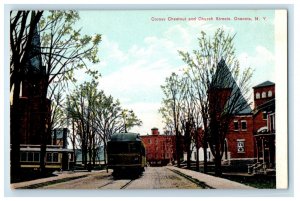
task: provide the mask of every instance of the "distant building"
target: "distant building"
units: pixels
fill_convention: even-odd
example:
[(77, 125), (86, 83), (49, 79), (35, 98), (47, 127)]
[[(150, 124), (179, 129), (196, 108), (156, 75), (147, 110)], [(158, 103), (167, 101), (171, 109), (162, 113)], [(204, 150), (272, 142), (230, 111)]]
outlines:
[(141, 136), (141, 138), (145, 146), (146, 150), (146, 158), (149, 165), (154, 166), (161, 166), (166, 165), (173, 162), (175, 157), (174, 157), (176, 152), (175, 143), (175, 136), (173, 135), (168, 135), (160, 134), (157, 128), (152, 128), (151, 131), (151, 135), (147, 135)]
[[(104, 146), (98, 146), (96, 149), (95, 164), (97, 165), (104, 164), (105, 159), (104, 152)], [(76, 161), (76, 165), (81, 166), (83, 163), (82, 150), (80, 149), (76, 149), (75, 152)], [(87, 154), (87, 163), (89, 163), (90, 159), (89, 154)], [(93, 159), (91, 159), (91, 160), (93, 164)]]

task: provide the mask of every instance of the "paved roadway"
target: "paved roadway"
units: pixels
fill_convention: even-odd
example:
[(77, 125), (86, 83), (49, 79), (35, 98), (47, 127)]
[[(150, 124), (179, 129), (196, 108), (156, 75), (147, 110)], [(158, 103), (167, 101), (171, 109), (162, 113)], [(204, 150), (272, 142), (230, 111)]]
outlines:
[(144, 173), (139, 177), (134, 179), (128, 178), (114, 178), (111, 171), (107, 173), (105, 171), (91, 174), (86, 177), (73, 180), (61, 183), (54, 184), (42, 187), (40, 188), (47, 189), (197, 189), (202, 188), (194, 182), (170, 170), (165, 167), (147, 167)]

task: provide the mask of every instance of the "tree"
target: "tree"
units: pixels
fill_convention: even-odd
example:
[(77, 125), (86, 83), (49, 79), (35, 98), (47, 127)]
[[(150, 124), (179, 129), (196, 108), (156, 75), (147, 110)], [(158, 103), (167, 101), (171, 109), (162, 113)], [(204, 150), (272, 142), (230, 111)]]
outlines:
[(37, 24), (38, 24), (43, 13), (43, 11), (18, 11), (16, 12), (12, 11), (10, 15), (10, 81), (10, 91), (12, 95), (11, 110), (11, 179), (12, 181), (19, 178), (20, 168), (20, 164), (19, 160), (20, 154), (20, 133), (19, 135), (20, 121), (19, 111), (20, 104), (19, 102), (20, 86), (24, 78), (26, 72), (28, 71), (26, 63), (37, 55), (31, 54), (30, 56), (32, 42), (34, 37)]
[[(40, 109), (41, 119), (39, 131), (41, 135), (41, 146), (40, 163), (41, 171), (44, 172), (45, 168), (45, 163), (46, 141), (49, 136), (51, 131), (47, 121), (47, 116), (49, 112), (47, 108), (47, 98), (48, 88), (51, 83), (69, 80), (74, 80), (73, 73), (75, 69), (79, 69), (86, 68), (86, 73), (96, 77), (99, 72), (90, 70), (88, 67), (87, 62), (97, 63), (99, 60), (97, 56), (98, 49), (98, 45), (102, 38), (98, 33), (94, 36), (80, 35), (80, 29), (75, 29), (74, 25), (79, 18), (78, 12), (74, 11), (49, 11), (45, 12), (27, 11), (11, 12), (11, 32), (10, 36), (11, 40), (11, 90), (13, 94), (12, 113), (12, 127), (18, 127), (18, 121), (17, 112), (13, 111), (18, 107), (18, 102), (21, 83), (27, 72), (28, 79), (32, 79), (32, 75), (36, 75), (42, 78), (42, 82), (38, 83), (41, 90), (40, 97)], [(12, 137), (12, 163), (18, 163), (19, 157), (17, 151), (19, 142), (17, 137)], [(26, 69), (28, 61), (35, 62), (32, 66), (31, 72)], [(12, 129), (12, 136), (18, 135), (14, 129)], [(37, 41), (32, 48), (32, 41)], [(12, 165), (13, 168), (19, 165)]]
[(250, 109), (248, 101), (250, 99), (249, 94), (249, 81), (252, 75), (252, 71), (251, 68), (246, 68), (241, 74), (239, 63), (235, 56), (235, 51), (233, 42), (234, 36), (228, 34), (226, 35), (224, 30), (218, 29), (212, 38), (207, 37), (203, 31), (198, 39), (200, 50), (193, 50), (193, 57), (189, 53), (179, 52), (184, 62), (188, 64), (192, 77), (193, 81), (198, 92), (198, 97), (200, 101), (202, 118), (204, 127), (205, 139), (209, 144), (215, 160), (215, 175), (222, 175), (221, 162), (224, 151), (224, 141), (229, 127), (229, 123), (236, 114)]
[[(77, 138), (76, 138), (74, 133), (71, 140), (74, 148), (76, 139), (78, 139), (80, 148), (82, 149), (83, 164), (87, 166), (87, 154), (89, 154), (90, 164), (95, 164), (96, 150), (102, 144), (104, 147), (104, 155), (106, 155), (106, 148), (108, 140), (110, 140), (112, 134), (116, 133), (125, 132), (134, 126), (138, 126), (142, 124), (141, 119), (140, 121), (132, 110), (122, 109), (120, 102), (111, 96), (106, 96), (102, 90), (98, 90), (98, 83), (94, 81), (89, 82), (85, 82), (76, 89), (68, 96), (66, 108), (67, 108), (68, 117), (73, 123), (73, 133), (76, 126), (77, 134)], [(106, 157), (105, 159), (105, 165), (106, 163)]]
[(169, 123), (172, 121), (173, 126), (172, 127), (176, 137), (176, 154), (177, 166), (180, 167), (180, 161), (182, 154), (181, 143), (181, 135), (179, 129), (180, 113), (182, 94), (181, 92), (182, 88), (182, 84), (178, 75), (174, 73), (172, 73), (170, 77), (166, 78), (165, 85), (161, 86), (162, 89), (165, 96), (165, 97), (162, 101), (163, 106), (161, 107), (159, 111), (163, 114), (164, 119)]

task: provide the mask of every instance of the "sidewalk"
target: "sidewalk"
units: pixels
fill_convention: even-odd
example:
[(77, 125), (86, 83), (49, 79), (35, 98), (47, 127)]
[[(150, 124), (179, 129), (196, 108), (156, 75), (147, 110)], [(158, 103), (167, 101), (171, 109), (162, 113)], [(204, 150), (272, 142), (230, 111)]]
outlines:
[(208, 186), (215, 189), (254, 189), (256, 188), (252, 187), (236, 182), (221, 178), (205, 174), (197, 172), (191, 170), (183, 169), (172, 166), (167, 166), (167, 168), (174, 171), (178, 171), (183, 174), (189, 176), (194, 179), (199, 180), (197, 181), (203, 182)]
[(56, 181), (64, 179), (69, 179), (87, 176), (104, 171), (107, 171), (105, 170), (101, 170), (99, 171), (94, 171), (90, 172), (86, 171), (80, 171), (76, 172), (70, 171), (62, 172), (58, 172), (57, 176), (55, 176), (44, 178), (28, 181), (16, 183), (14, 183), (10, 185), (11, 189), (15, 189), (27, 187), (33, 185), (41, 184), (43, 183)]

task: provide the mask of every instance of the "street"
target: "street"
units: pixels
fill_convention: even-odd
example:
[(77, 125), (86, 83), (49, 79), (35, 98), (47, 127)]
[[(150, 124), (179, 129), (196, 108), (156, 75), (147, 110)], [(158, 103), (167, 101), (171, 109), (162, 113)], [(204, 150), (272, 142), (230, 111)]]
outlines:
[(134, 179), (128, 178), (119, 178), (115, 179), (112, 175), (112, 171), (106, 172), (107, 171), (91, 174), (86, 177), (73, 180), (61, 183), (54, 184), (42, 187), (44, 189), (197, 189), (201, 188), (197, 184), (170, 170), (165, 167), (147, 167), (144, 173), (139, 177)]

